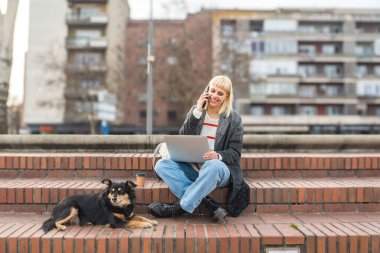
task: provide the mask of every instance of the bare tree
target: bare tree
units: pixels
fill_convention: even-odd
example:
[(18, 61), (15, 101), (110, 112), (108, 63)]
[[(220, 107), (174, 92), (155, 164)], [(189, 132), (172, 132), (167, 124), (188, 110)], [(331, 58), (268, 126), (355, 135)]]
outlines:
[(182, 0), (170, 0), (166, 2), (165, 1), (162, 5), (163, 10), (164, 9), (167, 18), (171, 18), (175, 15), (176, 18), (178, 18), (178, 16), (182, 16), (184, 19), (189, 11), (188, 5), (187, 5), (186, 1)]
[[(188, 15), (184, 23), (182, 38), (173, 40), (169, 39), (167, 46), (168, 57), (167, 59), (166, 78), (167, 88), (161, 91), (162, 96), (166, 97), (168, 102), (174, 104), (180, 113), (181, 120), (189, 110), (190, 106), (195, 104), (202, 91), (206, 86), (212, 74), (211, 53), (211, 16), (206, 13), (200, 13), (192, 15)], [(172, 12), (179, 13), (183, 13), (184, 16), (190, 12), (185, 0), (170, 0), (163, 6), (170, 18)]]
[(19, 2), (19, 0), (12, 0), (8, 2), (8, 7), (5, 15), (0, 14), (0, 134), (7, 134), (7, 108), (6, 103), (8, 96), (9, 85), (10, 75), (12, 64), (13, 38), (15, 24), (15, 20)]
[(249, 70), (250, 63), (251, 57), (249, 53), (248, 54), (249, 48), (246, 41), (233, 37), (229, 38), (224, 38), (219, 48), (217, 72), (229, 76), (234, 83), (234, 89), (236, 97), (243, 97), (249, 94), (249, 85), (252, 80)]
[[(122, 101), (122, 93), (117, 91), (125, 80), (124, 65), (116, 64), (110, 66), (103, 62), (92, 62), (91, 60), (77, 61), (70, 61), (62, 60), (58, 57), (51, 57), (57, 54), (57, 50), (52, 47), (47, 52), (40, 56), (40, 61), (43, 62), (43, 70), (52, 74), (45, 78), (45, 86), (56, 88), (65, 86), (65, 92), (62, 101), (53, 101), (48, 98), (41, 98), (39, 104), (41, 108), (47, 106), (49, 107), (54, 106), (64, 107), (65, 111), (64, 122), (88, 122), (90, 126), (90, 134), (97, 134), (96, 128), (97, 122), (96, 110), (95, 105), (97, 101), (98, 91), (102, 90), (106, 90), (112, 94), (117, 93), (117, 104)], [(81, 53), (93, 53), (93, 50), (81, 50)], [(81, 107), (78, 109), (75, 103), (80, 103)], [(121, 50), (120, 48), (108, 49), (111, 50)], [(108, 80), (106, 77), (104, 73), (108, 73)], [(109, 86), (113, 87), (112, 91)], [(114, 90), (116, 86), (116, 92)]]
[(182, 46), (177, 46), (173, 45), (171, 51), (171, 56), (172, 62), (169, 63), (167, 74), (167, 86), (164, 92), (166, 95), (166, 99), (170, 102), (175, 103), (180, 107), (178, 108), (182, 113), (186, 113), (189, 107), (193, 105), (200, 93), (199, 85), (195, 83), (195, 70), (191, 55), (191, 50), (186, 45), (186, 41), (180, 45)]

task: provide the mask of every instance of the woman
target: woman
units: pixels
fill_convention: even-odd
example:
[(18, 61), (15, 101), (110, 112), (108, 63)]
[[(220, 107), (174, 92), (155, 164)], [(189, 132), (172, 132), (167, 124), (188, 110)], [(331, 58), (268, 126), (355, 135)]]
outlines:
[(215, 76), (209, 83), (205, 91), (199, 98), (196, 105), (191, 108), (180, 131), (181, 135), (202, 135), (207, 136), (210, 149), (205, 153), (203, 157), (206, 162), (202, 164), (192, 164), (173, 161), (169, 159), (162, 159), (155, 165), (155, 171), (160, 178), (166, 183), (171, 191), (180, 199), (179, 203), (172, 204), (152, 203), (148, 207), (151, 214), (156, 217), (172, 217), (180, 215), (186, 212), (191, 213), (202, 203), (209, 209), (214, 219), (218, 221), (224, 220), (227, 213), (221, 206), (208, 196), (215, 188), (224, 187), (230, 187), (228, 198), (228, 208), (229, 214), (236, 217), (246, 208), (249, 203), (249, 189), (243, 180), (240, 165), (240, 160), (243, 136), (243, 130), (240, 115), (232, 110), (233, 92), (231, 80), (225, 76)]

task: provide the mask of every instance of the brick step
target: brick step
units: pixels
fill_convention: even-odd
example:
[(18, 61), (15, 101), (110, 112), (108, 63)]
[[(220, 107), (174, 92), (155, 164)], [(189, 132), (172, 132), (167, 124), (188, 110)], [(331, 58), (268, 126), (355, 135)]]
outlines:
[[(132, 177), (138, 172), (145, 171), (149, 177), (153, 177), (152, 164), (152, 154), (129, 153), (48, 153), (0, 153), (0, 178), (40, 178), (44, 177), (57, 178), (86, 178), (90, 177), (95, 178), (108, 177), (121, 178)], [(380, 176), (380, 154), (304, 154), (271, 154), (265, 153), (259, 154), (243, 153), (241, 160), (241, 166), (245, 177), (258, 178), (287, 177), (326, 177), (355, 176), (359, 177), (376, 176)]]
[[(380, 177), (351, 177), (349, 178), (285, 178), (257, 179), (245, 178), (250, 187), (251, 197), (251, 203), (245, 212), (248, 213), (259, 212), (333, 212), (380, 211)], [(60, 200), (69, 195), (98, 192), (104, 187), (98, 179), (48, 179), (0, 179), (0, 211), (34, 212), (42, 213), (51, 210)], [(146, 206), (152, 202), (173, 202), (177, 200), (164, 183), (155, 179), (147, 179), (145, 186), (136, 188), (136, 208), (141, 213), (147, 213)], [(228, 188), (215, 189), (211, 194), (219, 203), (226, 204)], [(197, 213), (206, 213), (201, 208)]]
[(44, 220), (48, 218), (48, 214), (41, 215), (28, 213), (0, 213), (0, 252), (4, 253), (55, 252), (101, 253), (142, 252), (184, 252), (188, 253), (199, 252), (251, 252), (255, 253), (266, 252), (267, 248), (283, 249), (299, 249), (300, 253), (339, 252), (361, 253), (365, 252), (380, 253), (380, 213), (375, 213), (293, 214), (245, 214), (237, 218), (228, 217), (226, 225), (211, 223), (208, 217), (184, 217), (169, 219), (158, 219), (159, 224), (156, 229), (136, 229), (131, 231), (120, 229), (113, 229), (103, 226), (87, 226), (81, 227), (77, 225), (68, 226), (66, 231), (59, 232), (55, 229), (45, 234), (40, 228)]

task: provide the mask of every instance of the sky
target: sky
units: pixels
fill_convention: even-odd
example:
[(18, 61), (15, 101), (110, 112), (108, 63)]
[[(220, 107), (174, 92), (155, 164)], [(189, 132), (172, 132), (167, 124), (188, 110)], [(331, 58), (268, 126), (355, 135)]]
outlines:
[[(208, 0), (151, 0), (154, 2), (153, 11), (155, 18), (183, 18), (185, 15), (172, 5), (184, 2), (187, 9), (191, 12), (196, 12), (202, 8), (229, 9), (263, 9), (286, 8), (380, 8), (380, 0), (291, 0), (289, 1), (281, 0)], [(129, 0), (131, 11), (131, 17), (134, 19), (145, 19), (149, 17), (149, 4), (150, 0)]]
[[(198, 12), (201, 8), (226, 9), (263, 9), (286, 8), (376, 8), (380, 8), (380, 0), (292, 0), (288, 1), (282, 0), (199, 0), (152, 0), (153, 4), (153, 14), (154, 18), (165, 19), (176, 19), (185, 18), (186, 14), (186, 10), (190, 12)], [(29, 7), (30, 1), (33, 5), (33, 0), (23, 0), (19, 0), (19, 8), (16, 22), (14, 42), (13, 63), (10, 83), (10, 87), (8, 105), (15, 104), (21, 104), (23, 99), (24, 65), (25, 61), (24, 58), (27, 51), (28, 35)], [(150, 0), (128, 0), (130, 7), (132, 19), (147, 19), (149, 16), (149, 6)], [(7, 0), (0, 0), (0, 11), (3, 11)]]

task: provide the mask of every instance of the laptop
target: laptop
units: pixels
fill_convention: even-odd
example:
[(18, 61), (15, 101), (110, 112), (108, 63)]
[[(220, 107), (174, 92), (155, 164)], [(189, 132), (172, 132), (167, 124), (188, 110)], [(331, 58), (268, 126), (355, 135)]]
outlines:
[(209, 149), (208, 141), (206, 136), (192, 135), (166, 135), (164, 137), (170, 157), (173, 161), (182, 162), (193, 162), (202, 163), (206, 161), (203, 158), (204, 153)]

